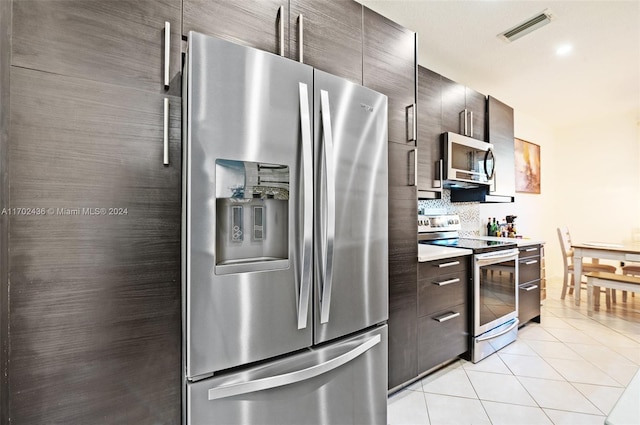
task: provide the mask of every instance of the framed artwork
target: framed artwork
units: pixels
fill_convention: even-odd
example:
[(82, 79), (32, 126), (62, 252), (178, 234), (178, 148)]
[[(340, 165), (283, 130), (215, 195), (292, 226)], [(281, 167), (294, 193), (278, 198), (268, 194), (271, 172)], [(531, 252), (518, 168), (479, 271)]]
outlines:
[(515, 138), (515, 170), (516, 192), (523, 193), (527, 193), (540, 194), (541, 181), (540, 170), (540, 146), (521, 139)]

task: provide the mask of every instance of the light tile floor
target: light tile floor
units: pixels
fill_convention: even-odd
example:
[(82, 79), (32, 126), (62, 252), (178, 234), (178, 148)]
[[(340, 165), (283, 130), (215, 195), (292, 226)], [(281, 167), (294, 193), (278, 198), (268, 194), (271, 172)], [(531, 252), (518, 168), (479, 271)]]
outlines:
[(501, 424), (509, 425), (576, 424), (603, 424), (606, 416), (640, 366), (640, 293), (633, 297), (629, 295), (627, 303), (621, 303), (621, 294), (611, 310), (607, 311), (603, 302), (600, 310), (589, 317), (586, 310), (586, 292), (581, 292), (582, 306), (576, 307), (572, 295), (560, 300), (560, 282), (549, 281), (547, 299), (542, 302), (542, 324), (530, 323), (519, 330), (518, 340), (495, 354), (476, 364), (461, 359), (390, 396), (388, 400), (388, 423), (392, 425)]

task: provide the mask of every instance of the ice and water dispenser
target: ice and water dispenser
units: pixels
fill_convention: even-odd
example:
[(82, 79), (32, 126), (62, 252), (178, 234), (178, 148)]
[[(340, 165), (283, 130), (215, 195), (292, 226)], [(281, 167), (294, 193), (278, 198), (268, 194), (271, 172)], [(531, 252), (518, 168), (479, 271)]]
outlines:
[(271, 270), (288, 267), (289, 195), (289, 167), (284, 165), (219, 159), (216, 164), (216, 274), (222, 274), (255, 271)]

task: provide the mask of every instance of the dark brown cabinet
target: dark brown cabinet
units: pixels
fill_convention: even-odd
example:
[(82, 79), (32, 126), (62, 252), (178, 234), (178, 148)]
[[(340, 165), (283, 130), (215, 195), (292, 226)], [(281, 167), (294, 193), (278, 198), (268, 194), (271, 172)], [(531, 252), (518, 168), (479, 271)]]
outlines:
[(418, 270), (418, 375), (426, 372), (443, 363), (467, 352), (469, 348), (469, 327), (468, 323), (470, 274), (469, 269), (469, 256), (465, 256), (419, 263)]
[[(302, 43), (303, 62), (316, 68), (347, 79), (358, 84), (362, 84), (362, 5), (354, 1), (345, 1), (335, 0), (319, 2), (315, 0), (290, 0), (290, 57), (299, 61), (301, 52), (300, 48), (299, 31), (303, 30)], [(302, 15), (302, 25), (300, 20)]]
[[(486, 100), (484, 95), (474, 90), (443, 76), (441, 80), (442, 106), (442, 132), (453, 132), (475, 138), (476, 139), (486, 141), (485, 128)], [(467, 132), (465, 133), (464, 128), (465, 114), (467, 121)]]
[(241, 1), (209, 0), (183, 0), (183, 20), (182, 35), (187, 36), (189, 31), (194, 31), (228, 40), (235, 43), (260, 49), (276, 54), (289, 55), (289, 0), (245, 0)]
[(530, 321), (540, 322), (541, 270), (541, 245), (533, 245), (519, 248), (519, 274), (518, 285), (519, 283), (518, 317), (521, 325), (525, 324)]
[(389, 303), (389, 388), (394, 388), (417, 376), (417, 322), (416, 318), (417, 302), (417, 197), (415, 173), (415, 137), (412, 126), (413, 118), (411, 110), (415, 102), (415, 33), (364, 7), (363, 18), (363, 85), (388, 96), (389, 120)]
[[(16, 423), (140, 423), (179, 423), (181, 415), (181, 335), (180, 253), (181, 193), (181, 0), (60, 0), (13, 1), (9, 136), (6, 145), (10, 204), (2, 207), (21, 208), (32, 213), (8, 216), (8, 282), (1, 288), (8, 302), (1, 321), (9, 324), (5, 341), (10, 348), (4, 371), (2, 419)], [(164, 135), (167, 134), (169, 165), (164, 165)], [(164, 39), (169, 39), (169, 56), (166, 62)], [(165, 86), (165, 63), (168, 67), (169, 86)], [(169, 34), (165, 34), (165, 22), (169, 22)], [(168, 106), (165, 128), (165, 101)]]
[(515, 159), (514, 136), (514, 112), (512, 108), (491, 96), (487, 98), (487, 110), (488, 124), (487, 128), (488, 138), (488, 142), (494, 146), (495, 164), (494, 184), (489, 188), (489, 195), (494, 198), (500, 198), (500, 202), (513, 202), (515, 194)]
[(169, 63), (170, 94), (180, 95), (181, 56), (180, 52), (181, 0), (107, 0), (103, 1), (87, 0), (14, 0), (12, 15), (12, 65), (21, 67), (142, 89), (165, 94), (164, 81), (165, 60), (163, 47), (165, 22), (169, 22), (171, 51)]
[(417, 117), (418, 177), (418, 198), (423, 199), (436, 199), (441, 198), (442, 190), (443, 157), (442, 152), (442, 119), (441, 76), (435, 72), (418, 65)]
[(13, 67), (11, 77), (10, 191), (11, 206), (42, 209), (40, 214), (10, 217), (10, 368), (9, 375), (10, 417), (13, 423), (178, 423), (180, 419), (180, 317), (180, 110), (181, 98), (171, 98), (170, 133), (170, 166), (163, 166), (163, 95), (84, 79)]

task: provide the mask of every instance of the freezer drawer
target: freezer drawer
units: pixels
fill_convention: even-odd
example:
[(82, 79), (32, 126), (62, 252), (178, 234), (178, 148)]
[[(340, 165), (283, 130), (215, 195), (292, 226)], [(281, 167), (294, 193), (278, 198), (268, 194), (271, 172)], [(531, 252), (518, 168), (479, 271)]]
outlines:
[(241, 371), (188, 384), (186, 420), (191, 425), (241, 424), (386, 424), (387, 414), (387, 325), (362, 334)]

